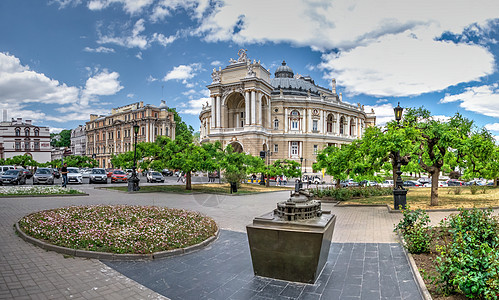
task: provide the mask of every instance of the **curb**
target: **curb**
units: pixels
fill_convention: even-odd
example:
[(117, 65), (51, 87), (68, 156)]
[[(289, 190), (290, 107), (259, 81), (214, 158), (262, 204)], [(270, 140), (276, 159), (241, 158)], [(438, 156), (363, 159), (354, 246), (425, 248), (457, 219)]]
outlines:
[(83, 196), (89, 196), (89, 194), (87, 193), (81, 193), (79, 194), (61, 194), (43, 195), (16, 195), (0, 196), (0, 198), (25, 198), (30, 197), (28, 198), (35, 197), (64, 197)]
[(411, 268), (411, 271), (415, 280), (421, 295), (424, 300), (432, 300), (432, 299), (431, 295), (426, 286), (422, 277), (421, 276), (413, 257), (412, 256), (407, 250), (404, 245), (405, 245), (405, 242), (402, 236), (397, 229), (397, 237), (398, 237), (403, 249), (403, 251), (408, 261)]
[(101, 252), (81, 250), (73, 249), (50, 244), (27, 235), (20, 229), (18, 221), (14, 226), (16, 231), (23, 240), (48, 251), (53, 251), (64, 255), (68, 255), (78, 257), (105, 260), (118, 260), (122, 261), (145, 260), (159, 259), (176, 255), (187, 254), (200, 250), (213, 242), (219, 237), (220, 229), (218, 228), (215, 235), (197, 244), (188, 247), (146, 254), (120, 254)]

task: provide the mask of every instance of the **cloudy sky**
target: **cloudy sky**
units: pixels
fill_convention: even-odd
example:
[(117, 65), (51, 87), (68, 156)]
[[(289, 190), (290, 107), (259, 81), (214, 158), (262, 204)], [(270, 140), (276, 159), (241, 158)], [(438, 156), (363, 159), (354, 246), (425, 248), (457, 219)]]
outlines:
[(211, 83), (211, 72), (214, 67), (225, 67), (241, 47), (247, 49), (249, 58), (258, 60), (273, 73), (284, 59), (296, 74), (310, 75), (318, 85), (330, 88), (331, 79), (335, 77), (344, 101), (363, 104), (375, 110), (379, 125), (393, 118), (393, 108), (399, 102), (402, 107), (426, 107), (435, 115), (445, 118), (459, 112), (481, 127), (485, 126), (495, 135), (499, 135), (499, 1), (495, 0), (427, 0), (415, 1), (393, 0), (225, 0), (1, 0), (0, 5), (0, 110), (7, 111), (8, 119), (20, 117), (34, 120), (36, 125), (50, 126), (54, 131), (73, 128), (88, 121), (90, 114), (108, 114), (112, 108), (139, 101), (156, 106), (164, 98), (168, 106), (176, 108), (186, 122), (199, 130), (198, 112), (209, 97), (206, 85)]

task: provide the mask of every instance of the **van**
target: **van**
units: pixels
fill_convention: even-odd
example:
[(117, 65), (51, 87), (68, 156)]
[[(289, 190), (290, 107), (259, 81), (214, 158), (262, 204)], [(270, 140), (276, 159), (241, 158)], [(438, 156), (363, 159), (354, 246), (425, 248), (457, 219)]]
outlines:
[(15, 169), (15, 167), (13, 166), (0, 166), (0, 174), (2, 174), (6, 171), (10, 169)]

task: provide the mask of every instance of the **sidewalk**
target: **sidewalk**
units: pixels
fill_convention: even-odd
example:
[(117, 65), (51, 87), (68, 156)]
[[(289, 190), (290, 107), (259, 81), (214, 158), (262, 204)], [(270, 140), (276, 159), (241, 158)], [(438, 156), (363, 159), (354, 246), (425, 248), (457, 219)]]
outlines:
[[(48, 252), (25, 242), (15, 235), (12, 225), (23, 216), (35, 211), (72, 205), (109, 204), (156, 205), (195, 210), (214, 218), (224, 232), (219, 240), (212, 247), (219, 247), (223, 236), (235, 238), (243, 247), (247, 247), (245, 227), (254, 217), (273, 210), (277, 202), (286, 200), (290, 192), (267, 193), (247, 196), (153, 194), (130, 194), (104, 190), (86, 189), (89, 197), (19, 198), (0, 198), (0, 209), (0, 299), (20, 298), (41, 299), (65, 299), (70, 298), (97, 299), (162, 299), (161, 295), (147, 287), (125, 276), (97, 260), (67, 257), (53, 252)], [(399, 251), (392, 229), (402, 215), (388, 213), (386, 209), (381, 207), (341, 208), (325, 203), (322, 209), (329, 210), (338, 216), (327, 267), (332, 268), (339, 257), (354, 249), (364, 249), (364, 254), (376, 250), (379, 258), (386, 259), (387, 251), (379, 249), (389, 249), (397, 260)], [(432, 219), (442, 218), (449, 213), (431, 213)], [(247, 271), (245, 276), (252, 276), (252, 272)], [(313, 292), (311, 296), (323, 295)], [(251, 263), (246, 256), (246, 264)], [(155, 265), (156, 261), (146, 263)]]

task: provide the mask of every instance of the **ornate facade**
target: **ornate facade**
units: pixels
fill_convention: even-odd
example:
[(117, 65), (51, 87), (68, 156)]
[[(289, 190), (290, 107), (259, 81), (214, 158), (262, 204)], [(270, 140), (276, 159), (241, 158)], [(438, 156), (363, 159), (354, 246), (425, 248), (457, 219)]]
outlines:
[(24, 123), (21, 117), (8, 122), (0, 122), (0, 158), (5, 159), (20, 155), (29, 155), (37, 162), (43, 163), (51, 160), (50, 132), (48, 127), (34, 126), (31, 120), (25, 120)]
[(302, 163), (304, 172), (311, 172), (317, 152), (330, 145), (338, 146), (350, 142), (354, 139), (362, 136), (365, 127), (375, 125), (375, 116), (373, 111), (366, 113), (362, 104), (353, 105), (343, 102), (341, 93), (337, 95), (335, 79), (332, 79), (332, 90), (317, 86), (309, 76), (295, 75), (290, 67), (284, 62), (277, 68), (272, 79), (270, 71), (265, 69), (259, 61), (247, 59), (246, 50), (241, 49), (237, 60), (231, 59), (230, 64), (223, 69), (213, 70), (211, 84), (206, 87), (210, 90), (211, 103), (206, 103), (199, 116), (201, 123), (200, 134), (202, 142), (219, 141), (225, 146), (231, 143), (236, 150), (253, 155), (259, 155), (260, 151), (266, 151), (270, 162), (280, 159), (292, 159)]
[(76, 128), (71, 130), (71, 153), (74, 155), (86, 155), (86, 137), (85, 126), (81, 125), (80, 125)]
[(100, 167), (107, 168), (112, 167), (110, 160), (112, 156), (118, 154), (134, 150), (134, 140), (133, 125), (138, 123), (139, 127), (137, 142), (154, 142), (157, 136), (166, 136), (175, 139), (175, 127), (174, 114), (166, 110), (166, 105), (163, 100), (159, 108), (151, 105), (144, 105), (142, 101), (113, 109), (110, 115), (104, 116), (90, 115), (90, 121), (86, 123), (86, 138), (87, 144), (86, 151), (86, 155), (97, 159)]

